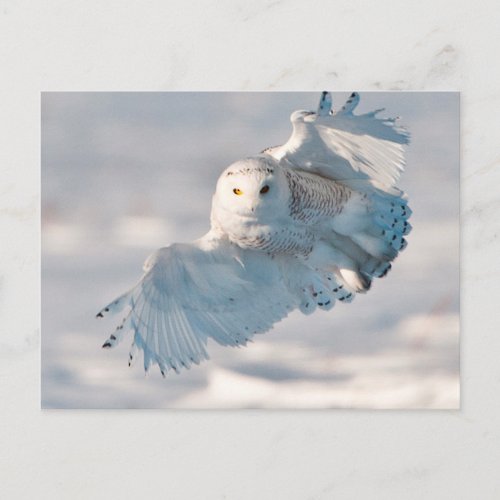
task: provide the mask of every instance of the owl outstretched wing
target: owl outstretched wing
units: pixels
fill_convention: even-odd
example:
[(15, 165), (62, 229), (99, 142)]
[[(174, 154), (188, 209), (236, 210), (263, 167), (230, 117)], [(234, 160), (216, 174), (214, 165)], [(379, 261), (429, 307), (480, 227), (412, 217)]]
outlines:
[(323, 92), (320, 101), (317, 112), (307, 111), (296, 111), (291, 116), (293, 131), (288, 141), (284, 145), (266, 149), (265, 153), (272, 156), (286, 166), (315, 173), (330, 179), (340, 181), (354, 189), (370, 191), (374, 189), (392, 194), (400, 194), (399, 190), (394, 187), (404, 167), (404, 145), (409, 143), (409, 133), (397, 123), (397, 118), (378, 118), (383, 109), (359, 115), (352, 114), (359, 102), (359, 94), (353, 92), (342, 108), (336, 114), (331, 110), (332, 96), (327, 92)]
[(152, 364), (157, 364), (164, 376), (168, 370), (178, 371), (208, 358), (206, 346), (209, 337), (224, 346), (244, 346), (255, 334), (265, 332), (299, 305), (298, 298), (291, 294), (286, 285), (279, 264), (263, 254), (239, 249), (222, 240), (215, 238), (210, 234), (192, 244), (175, 244), (157, 251), (145, 263), (143, 276), (137, 285), (102, 309), (96, 316), (101, 317), (125, 310), (123, 320), (102, 346), (108, 349), (118, 344), (128, 330), (133, 330), (134, 340), (129, 357), (130, 365), (139, 349), (144, 352), (144, 368), (147, 372)]
[[(327, 183), (330, 179), (350, 189), (349, 201), (343, 204), (342, 212), (325, 225), (331, 230), (322, 235), (322, 258), (339, 263), (339, 272), (345, 283), (354, 292), (365, 292), (370, 286), (372, 278), (384, 276), (391, 267), (391, 262), (406, 245), (405, 236), (412, 230), (408, 220), (412, 213), (407, 204), (406, 195), (395, 185), (404, 167), (404, 147), (409, 141), (409, 133), (392, 118), (378, 118), (383, 109), (359, 115), (353, 113), (360, 100), (359, 94), (353, 92), (342, 108), (336, 114), (331, 110), (332, 100), (330, 93), (323, 92), (316, 112), (310, 111), (295, 111), (291, 116), (293, 131), (291, 137), (284, 145), (268, 149), (263, 152), (276, 159), (283, 168), (308, 175), (313, 174)], [(310, 210), (309, 200), (315, 200), (314, 196), (301, 196), (297, 205), (299, 214)], [(320, 217), (328, 206), (325, 202), (314, 205), (316, 216)]]

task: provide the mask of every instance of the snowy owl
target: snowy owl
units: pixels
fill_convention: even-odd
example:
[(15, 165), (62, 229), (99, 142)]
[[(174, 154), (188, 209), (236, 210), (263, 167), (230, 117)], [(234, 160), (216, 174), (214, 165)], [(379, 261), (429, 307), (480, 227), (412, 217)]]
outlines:
[(212, 202), (210, 232), (192, 243), (171, 245), (155, 252), (145, 262), (143, 276), (134, 287), (101, 310), (98, 317), (126, 309), (123, 320), (102, 346), (108, 349), (118, 344), (128, 330), (135, 332), (129, 359), (130, 365), (139, 350), (143, 351), (145, 371), (157, 363), (163, 376), (170, 370), (179, 371), (208, 358), (206, 347), (209, 337), (224, 346), (245, 346), (256, 333), (264, 333), (296, 308), (309, 315), (318, 308), (328, 310), (338, 301), (351, 302), (356, 294), (369, 290), (372, 280), (386, 275), (398, 253), (407, 245), (404, 236), (412, 230), (408, 220), (411, 214), (405, 194), (395, 186), (404, 165), (403, 146), (409, 142), (409, 134), (392, 119), (378, 117), (379, 110), (359, 115), (352, 114), (359, 101), (359, 95), (353, 92), (339, 112), (333, 113), (331, 94), (323, 91), (317, 111), (295, 111), (291, 116), (293, 133), (284, 145), (266, 149), (258, 155), (235, 162), (223, 172), (218, 180)]

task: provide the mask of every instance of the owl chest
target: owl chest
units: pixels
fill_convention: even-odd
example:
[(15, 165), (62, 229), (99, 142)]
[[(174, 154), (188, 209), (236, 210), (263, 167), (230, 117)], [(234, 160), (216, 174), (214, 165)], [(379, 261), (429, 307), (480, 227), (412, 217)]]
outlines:
[(225, 231), (231, 241), (242, 248), (258, 250), (264, 251), (272, 255), (277, 254), (308, 255), (312, 250), (314, 235), (308, 228), (290, 219), (284, 220), (274, 220), (271, 222), (248, 218), (240, 218), (226, 226)]

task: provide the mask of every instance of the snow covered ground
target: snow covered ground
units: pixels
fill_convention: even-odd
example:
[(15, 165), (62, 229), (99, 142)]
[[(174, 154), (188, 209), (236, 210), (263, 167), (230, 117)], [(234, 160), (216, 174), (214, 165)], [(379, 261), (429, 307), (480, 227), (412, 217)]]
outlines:
[[(295, 312), (265, 335), (258, 335), (248, 348), (235, 349), (209, 344), (210, 361), (177, 375), (170, 373), (164, 381), (156, 369), (146, 379), (140, 364), (127, 368), (128, 341), (109, 351), (100, 347), (115, 324), (113, 318), (97, 321), (94, 315), (103, 305), (128, 288), (140, 277), (143, 260), (155, 249), (176, 241), (190, 241), (207, 231), (211, 197), (219, 173), (231, 162), (287, 140), (290, 132), (289, 114), (296, 109), (316, 109), (319, 93), (44, 93), (42, 102), (42, 406), (48, 408), (455, 408), (459, 407), (459, 95), (455, 93), (361, 93), (360, 112), (386, 107), (388, 116), (399, 115), (413, 135), (402, 183), (414, 212), (408, 246), (385, 279), (376, 281), (367, 296), (358, 296), (352, 304), (339, 304), (330, 312), (319, 311), (309, 318)], [(334, 105), (341, 105), (349, 94), (334, 93)]]

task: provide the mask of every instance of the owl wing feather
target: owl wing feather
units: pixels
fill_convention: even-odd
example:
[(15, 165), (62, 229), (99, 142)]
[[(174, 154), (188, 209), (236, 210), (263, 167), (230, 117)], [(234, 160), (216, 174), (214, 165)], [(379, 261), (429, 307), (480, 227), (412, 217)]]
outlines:
[(404, 166), (404, 147), (409, 141), (409, 133), (397, 124), (397, 119), (377, 117), (382, 109), (356, 116), (352, 113), (359, 103), (359, 94), (353, 92), (342, 108), (335, 115), (331, 110), (331, 95), (327, 92), (322, 92), (317, 112), (293, 112), (291, 119), (294, 131), (285, 145), (267, 149), (264, 153), (276, 159), (283, 168), (296, 172), (296, 176), (314, 175), (323, 180), (325, 190), (331, 181), (349, 189), (348, 197), (341, 197), (346, 191), (330, 188), (332, 200), (325, 202), (321, 199), (321, 190), (315, 188), (312, 196), (296, 196), (299, 201), (294, 208), (299, 218), (310, 212), (312, 200), (316, 219), (330, 215), (333, 207), (337, 206), (339, 212), (322, 226), (321, 242), (316, 245), (311, 260), (316, 259), (315, 268), (336, 263), (335, 275), (338, 281), (354, 292), (365, 292), (370, 286), (372, 278), (386, 275), (390, 267), (390, 263), (407, 244), (403, 236), (410, 232), (411, 226), (407, 221), (411, 214), (405, 194), (395, 186)]
[(282, 270), (277, 263), (264, 254), (240, 249), (210, 235), (192, 244), (177, 244), (158, 250), (146, 261), (144, 274), (137, 285), (101, 310), (97, 316), (101, 317), (127, 309), (124, 319), (102, 346), (106, 348), (113, 347), (119, 343), (128, 329), (135, 333), (129, 360), (131, 364), (138, 350), (144, 351), (144, 368), (147, 372), (152, 364), (158, 364), (163, 375), (171, 369), (177, 372), (182, 368), (187, 368), (209, 358), (206, 349), (208, 337), (225, 346), (245, 346), (255, 334), (265, 332), (299, 305), (298, 299), (291, 294), (284, 281)]
[(378, 190), (395, 195), (402, 194), (394, 186), (404, 168), (404, 145), (409, 144), (409, 133), (397, 123), (397, 118), (379, 118), (378, 115), (383, 109), (360, 115), (354, 115), (353, 111), (359, 102), (359, 94), (353, 93), (341, 110), (334, 115), (330, 109), (328, 113), (324, 110), (332, 105), (330, 93), (323, 92), (317, 113), (302, 114), (294, 113), (291, 118), (293, 127), (292, 135), (284, 145), (267, 149), (265, 153), (273, 157), (288, 167), (315, 173), (328, 178), (339, 181), (355, 189), (368, 190)]

